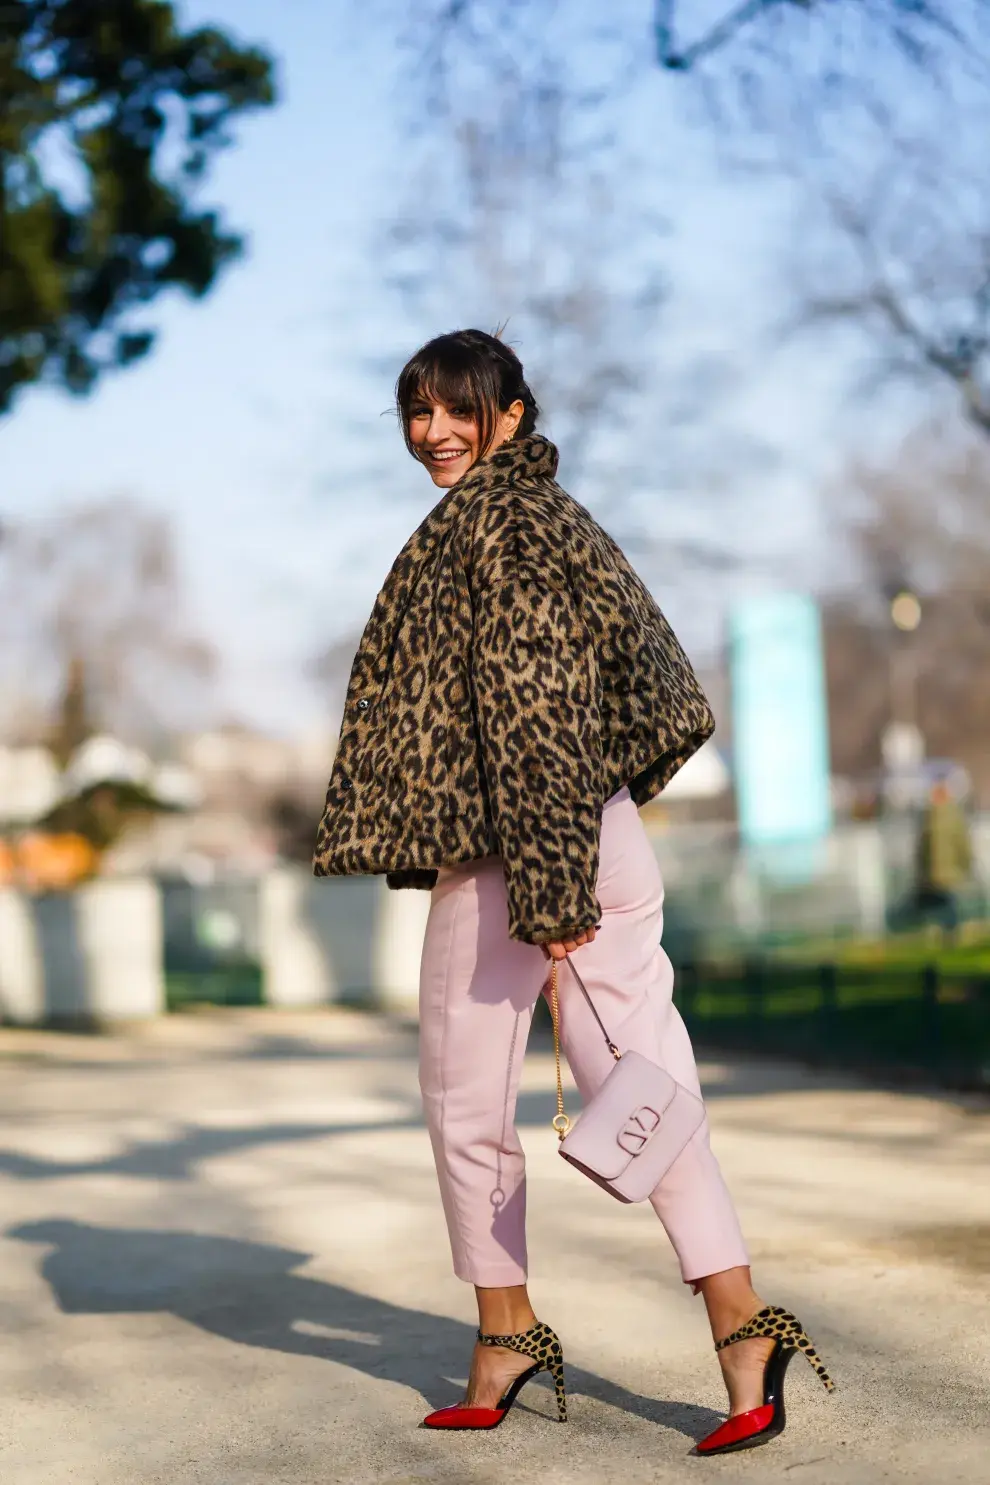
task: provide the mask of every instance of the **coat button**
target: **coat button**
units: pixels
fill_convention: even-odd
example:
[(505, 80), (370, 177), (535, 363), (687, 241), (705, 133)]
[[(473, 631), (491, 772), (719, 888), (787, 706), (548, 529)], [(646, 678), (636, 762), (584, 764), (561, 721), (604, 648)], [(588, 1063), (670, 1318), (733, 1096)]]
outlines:
[(353, 786), (349, 778), (342, 778), (340, 781), (340, 788), (345, 789), (349, 789)]
[(369, 707), (370, 703), (367, 698), (362, 698), (357, 702), (358, 709), (364, 711)]

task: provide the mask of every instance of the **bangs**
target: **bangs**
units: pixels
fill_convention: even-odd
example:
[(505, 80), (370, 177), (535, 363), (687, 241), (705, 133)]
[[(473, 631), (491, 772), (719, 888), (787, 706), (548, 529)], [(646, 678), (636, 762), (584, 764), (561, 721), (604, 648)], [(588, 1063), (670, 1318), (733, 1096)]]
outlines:
[(467, 365), (457, 366), (438, 361), (424, 368), (415, 386), (410, 386), (408, 394), (408, 407), (418, 402), (434, 403), (439, 402), (450, 408), (459, 408), (470, 411), (476, 415), (479, 409), (479, 390), (476, 376), (471, 375), (476, 369)]
[(403, 367), (396, 386), (396, 400), (406, 446), (415, 455), (409, 434), (409, 421), (412, 408), (418, 403), (440, 403), (452, 410), (461, 410), (473, 417), (478, 425), (481, 455), (487, 451), (495, 432), (499, 408), (499, 381), (496, 369), (474, 349), (444, 335), (426, 346)]

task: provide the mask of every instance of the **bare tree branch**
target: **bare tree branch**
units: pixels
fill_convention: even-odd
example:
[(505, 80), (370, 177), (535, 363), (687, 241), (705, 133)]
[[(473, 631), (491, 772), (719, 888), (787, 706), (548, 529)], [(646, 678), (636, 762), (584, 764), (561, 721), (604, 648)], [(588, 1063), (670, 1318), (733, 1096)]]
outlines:
[[(568, 479), (579, 479), (603, 430), (624, 427), (642, 389), (650, 346), (667, 291), (657, 249), (668, 228), (628, 185), (634, 172), (612, 147), (600, 166), (587, 127), (586, 99), (576, 87), (567, 56), (556, 54), (551, 33), (539, 29), (554, 5), (548, 1), (525, 6), (506, 5), (507, 30), (523, 61), (520, 73), (497, 51), (482, 58), (486, 85), (480, 90), (458, 75), (455, 96), (445, 96), (454, 113), (435, 121), (391, 233), (390, 274), (406, 305), (431, 333), (467, 316), (489, 331), (499, 326), (523, 356), (554, 436), (566, 445)], [(437, 13), (466, 29), (475, 24), (476, 7), (447, 0)], [(438, 34), (435, 56), (447, 57), (452, 39)], [(473, 57), (457, 57), (469, 69)]]
[(179, 717), (191, 725), (208, 712), (217, 659), (214, 650), (194, 633), (183, 613), (182, 584), (169, 520), (134, 501), (116, 499), (9, 526), (0, 550), (0, 691), (4, 704), (0, 722), (9, 731), (24, 723), (50, 725), (71, 674), (83, 678), (85, 709), (92, 726), (117, 730), (130, 739), (152, 742)]
[[(935, 205), (930, 214), (936, 225), (926, 233), (925, 213), (929, 210), (922, 183), (915, 178), (901, 185), (900, 193), (864, 192), (860, 203), (842, 197), (825, 201), (832, 228), (847, 251), (844, 261), (829, 257), (815, 265), (815, 279), (831, 284), (824, 292), (815, 283), (805, 291), (795, 322), (809, 326), (849, 324), (866, 328), (872, 335), (878, 368), (893, 376), (929, 371), (956, 387), (970, 423), (985, 434), (990, 434), (990, 215), (969, 225), (953, 209), (953, 193), (947, 172), (935, 170)], [(942, 230), (943, 220), (955, 218), (956, 231), (950, 238)], [(890, 169), (904, 168), (903, 156)]]
[[(473, 150), (472, 178), (527, 170), (548, 180), (579, 157), (603, 179), (615, 180), (622, 170), (613, 116), (632, 79), (657, 62), (661, 72), (690, 74), (708, 109), (708, 125), (731, 166), (754, 155), (824, 200), (876, 173), (871, 155), (885, 149), (894, 175), (902, 172), (901, 154), (934, 145), (958, 154), (964, 116), (976, 121), (972, 158), (982, 159), (990, 68), (990, 0), (691, 0), (653, 0), (654, 53), (651, 57), (644, 1), (622, 0), (602, 15), (596, 6), (544, 0), (424, 0), (409, 35), (410, 114), (459, 149)], [(987, 428), (990, 393), (986, 382), (988, 320), (983, 298), (990, 268), (974, 273), (971, 264), (957, 295), (970, 309), (949, 308), (936, 262), (924, 264), (934, 302), (927, 306), (920, 272), (907, 287), (888, 275), (886, 262), (867, 282), (837, 291), (830, 275), (808, 286), (809, 322), (854, 318), (880, 338), (877, 366), (933, 373), (956, 384), (976, 427)], [(973, 222), (941, 211), (941, 250), (957, 260), (972, 248)], [(823, 237), (851, 231), (838, 217), (821, 225)], [(537, 321), (548, 335), (560, 306)], [(504, 201), (504, 209), (520, 215), (530, 203)], [(689, 17), (699, 29), (685, 38), (680, 32)], [(900, 259), (909, 268), (916, 250), (905, 248)], [(479, 195), (461, 206), (474, 211)]]
[[(824, 606), (835, 766), (841, 773), (864, 773), (877, 765), (879, 734), (889, 718), (889, 678), (894, 648), (910, 644), (917, 674), (919, 721), (931, 756), (957, 759), (967, 767), (982, 801), (990, 800), (990, 760), (985, 743), (990, 726), (990, 691), (983, 681), (990, 665), (990, 451), (983, 439), (955, 420), (918, 427), (888, 463), (853, 463), (843, 471), (829, 497), (846, 529), (851, 570), (850, 592), (832, 595)], [(922, 621), (913, 636), (899, 636), (889, 620), (889, 604), (894, 591), (909, 587), (921, 597)]]
[[(677, 0), (655, 0), (655, 31), (658, 63), (668, 71), (689, 72), (716, 54), (727, 51), (745, 31), (786, 10), (806, 15), (827, 16), (840, 25), (844, 0), (742, 0), (704, 30), (690, 43), (679, 45), (676, 38)], [(964, 39), (962, 33), (950, 16), (950, 6), (935, 0), (856, 0), (856, 8), (885, 31), (906, 59), (919, 68), (929, 66), (937, 53), (930, 40), (931, 35), (959, 43)], [(778, 60), (786, 66), (786, 59), (783, 55)]]
[(746, 0), (728, 12), (692, 42), (682, 47), (675, 41), (675, 21), (678, 0), (656, 0), (655, 30), (658, 60), (661, 67), (671, 71), (686, 72), (711, 55), (730, 44), (741, 30), (772, 11), (789, 4), (808, 10), (816, 0)]

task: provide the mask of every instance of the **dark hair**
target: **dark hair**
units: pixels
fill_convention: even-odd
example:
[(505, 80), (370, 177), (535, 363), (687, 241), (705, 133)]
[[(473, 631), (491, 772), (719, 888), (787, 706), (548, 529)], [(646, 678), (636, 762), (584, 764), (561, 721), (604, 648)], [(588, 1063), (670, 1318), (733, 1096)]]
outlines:
[(417, 398), (436, 400), (450, 407), (470, 410), (479, 427), (481, 456), (488, 452), (495, 434), (498, 414), (507, 410), (516, 399), (524, 403), (524, 412), (516, 433), (524, 436), (534, 431), (539, 414), (539, 407), (525, 379), (522, 364), (514, 351), (497, 337), (474, 328), (440, 335), (423, 346), (405, 365), (396, 383), (396, 403), (407, 448), (416, 457), (409, 433), (409, 412)]

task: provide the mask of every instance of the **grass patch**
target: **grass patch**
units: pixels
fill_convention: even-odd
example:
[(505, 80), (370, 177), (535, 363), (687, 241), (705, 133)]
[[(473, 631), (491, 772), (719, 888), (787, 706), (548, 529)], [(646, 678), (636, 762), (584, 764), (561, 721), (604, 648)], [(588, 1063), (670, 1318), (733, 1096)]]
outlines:
[(243, 964), (225, 966), (199, 971), (166, 971), (165, 979), (167, 1010), (172, 1011), (199, 1004), (236, 1007), (259, 1006), (264, 1003), (262, 971), (260, 965)]

